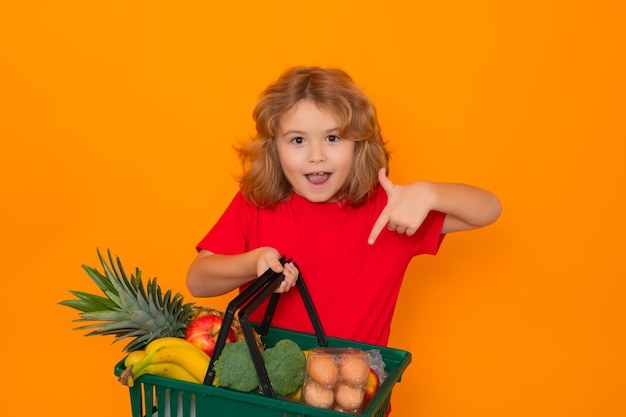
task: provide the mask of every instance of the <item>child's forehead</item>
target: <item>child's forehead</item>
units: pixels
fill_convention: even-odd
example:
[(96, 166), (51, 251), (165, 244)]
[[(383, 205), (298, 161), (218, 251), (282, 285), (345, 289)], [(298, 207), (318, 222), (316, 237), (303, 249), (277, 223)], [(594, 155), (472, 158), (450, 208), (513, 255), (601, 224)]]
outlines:
[(306, 114), (317, 113), (321, 113), (325, 116), (335, 119), (338, 121), (343, 121), (347, 112), (344, 106), (342, 106), (337, 103), (320, 101), (307, 98), (302, 98), (290, 107), (286, 109), (281, 117), (281, 121), (286, 116), (292, 115), (296, 113)]
[(345, 125), (341, 112), (331, 106), (326, 105), (310, 100), (300, 100), (284, 112), (279, 119), (277, 127), (281, 130), (290, 129), (321, 128), (329, 130), (337, 130), (342, 129)]

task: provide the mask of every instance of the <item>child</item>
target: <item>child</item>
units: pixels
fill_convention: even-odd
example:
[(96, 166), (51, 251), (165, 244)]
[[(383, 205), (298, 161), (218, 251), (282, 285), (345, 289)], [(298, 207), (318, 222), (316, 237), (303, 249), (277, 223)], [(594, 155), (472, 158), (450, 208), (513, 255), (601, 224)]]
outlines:
[[(204, 297), (221, 295), (248, 284), (269, 268), (286, 276), (277, 292), (282, 292), (271, 326), (313, 333), (313, 328), (298, 291), (289, 291), (296, 283), (298, 271), (293, 263), (280, 264), (279, 258), (284, 254), (298, 265), (327, 335), (383, 346), (387, 345), (394, 308), (406, 268), (413, 257), (422, 254), (436, 254), (445, 234), (482, 227), (496, 221), (501, 211), (499, 200), (490, 192), (467, 185), (420, 181), (405, 185), (394, 184), (387, 177), (389, 155), (378, 124), (375, 108), (366, 95), (344, 71), (337, 69), (298, 67), (287, 71), (265, 90), (253, 113), (257, 135), (237, 150), (245, 167), (238, 192), (223, 215), (197, 247), (198, 254), (188, 270), (187, 284), (192, 296)], [(262, 305), (251, 318), (260, 323), (264, 309)]]

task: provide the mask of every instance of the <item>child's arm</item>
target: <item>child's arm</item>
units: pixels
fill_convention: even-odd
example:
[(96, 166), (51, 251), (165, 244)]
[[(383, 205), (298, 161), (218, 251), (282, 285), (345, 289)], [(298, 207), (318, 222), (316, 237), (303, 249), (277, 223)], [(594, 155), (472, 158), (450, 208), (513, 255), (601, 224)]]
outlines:
[(223, 295), (255, 279), (270, 268), (275, 272), (283, 272), (285, 278), (276, 292), (285, 292), (295, 285), (298, 275), (298, 270), (292, 263), (288, 263), (283, 266), (279, 261), (280, 255), (276, 249), (268, 247), (262, 247), (248, 252), (235, 255), (225, 255), (215, 254), (206, 250), (201, 250), (190, 266), (187, 276), (187, 286), (192, 295), (196, 297), (209, 297)]
[(379, 180), (388, 195), (388, 202), (375, 224), (370, 235), (369, 241), (372, 245), (385, 225), (391, 230), (413, 236), (431, 210), (447, 213), (441, 233), (449, 233), (457, 231), (474, 229), (493, 223), (499, 216), (501, 212), (501, 206), (497, 197), (490, 192), (470, 185), (421, 181), (406, 185), (395, 185), (386, 177), (384, 169), (380, 169)]

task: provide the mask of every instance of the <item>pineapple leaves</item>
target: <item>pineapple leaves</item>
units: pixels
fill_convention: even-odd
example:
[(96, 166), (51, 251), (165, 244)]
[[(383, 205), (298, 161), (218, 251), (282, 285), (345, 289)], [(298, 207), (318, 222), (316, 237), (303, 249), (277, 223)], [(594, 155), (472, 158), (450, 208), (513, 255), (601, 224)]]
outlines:
[(90, 330), (85, 336), (102, 335), (115, 335), (114, 343), (122, 339), (132, 339), (122, 350), (129, 352), (144, 348), (151, 341), (160, 337), (183, 337), (188, 323), (193, 315), (194, 303), (184, 303), (184, 297), (179, 293), (173, 294), (171, 289), (163, 293), (155, 278), (148, 279), (144, 285), (142, 278), (142, 271), (138, 268), (129, 276), (126, 272), (119, 257), (114, 258), (109, 249), (105, 258), (98, 249), (97, 253), (102, 269), (101, 270), (82, 264), (83, 269), (104, 295), (99, 295), (78, 291), (68, 291), (77, 299), (65, 300), (58, 303), (79, 311), (79, 317), (74, 322), (92, 322), (73, 329), (75, 330)]
[(108, 280), (107, 276), (102, 275), (99, 271), (93, 268), (86, 265), (81, 266), (100, 289), (103, 293), (109, 290), (116, 290), (112, 283)]
[(76, 296), (79, 300), (65, 300), (60, 302), (60, 304), (82, 311), (96, 311), (113, 308), (117, 305), (108, 298), (97, 295), (76, 291), (68, 291), (72, 294)]

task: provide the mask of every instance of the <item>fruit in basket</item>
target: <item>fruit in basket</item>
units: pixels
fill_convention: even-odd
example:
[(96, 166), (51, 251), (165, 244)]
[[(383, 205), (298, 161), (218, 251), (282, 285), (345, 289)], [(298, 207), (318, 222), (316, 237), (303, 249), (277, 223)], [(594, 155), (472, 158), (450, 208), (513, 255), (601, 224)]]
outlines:
[(136, 350), (128, 354), (124, 361), (124, 365), (126, 369), (127, 368), (135, 364), (145, 358), (146, 354), (145, 350)]
[[(129, 352), (143, 349), (153, 340), (166, 337), (184, 338), (187, 327), (194, 318), (211, 311), (218, 315), (223, 313), (216, 310), (184, 302), (184, 297), (179, 293), (174, 294), (169, 290), (163, 293), (155, 278), (143, 282), (140, 268), (135, 268), (135, 274), (127, 275), (119, 258), (114, 259), (108, 250), (108, 263), (98, 250), (98, 256), (104, 273), (83, 264), (83, 268), (105, 296), (76, 291), (70, 291), (77, 299), (60, 301), (60, 304), (80, 311), (79, 318), (73, 322), (92, 322), (92, 324), (76, 327), (75, 330), (92, 330), (85, 335), (115, 335), (115, 342), (125, 339), (130, 341), (122, 350)], [(232, 325), (236, 340), (241, 328), (235, 316)], [(257, 343), (262, 346), (260, 338), (253, 330)]]
[[(220, 315), (214, 314), (204, 314), (193, 319), (186, 329), (185, 335), (185, 339), (192, 343), (204, 351), (207, 355), (212, 356), (219, 333), (223, 323), (223, 319)], [(235, 338), (233, 330), (229, 329), (227, 336), (226, 343), (234, 342)]]
[[(218, 309), (197, 305), (193, 307), (193, 314), (192, 321), (188, 326), (186, 331), (185, 338), (189, 340), (197, 338), (199, 347), (205, 346), (209, 347), (204, 351), (211, 356), (224, 319), (224, 313)], [(228, 335), (227, 343), (234, 341), (240, 341), (244, 340), (243, 330), (237, 317), (234, 315), (231, 324), (231, 330)], [(258, 333), (252, 328), (253, 335), (260, 351), (264, 351), (264, 345)], [(205, 316), (209, 316), (204, 319), (200, 319)]]
[(74, 322), (96, 322), (91, 324), (75, 328), (75, 330), (93, 330), (86, 335), (115, 335), (115, 342), (125, 339), (132, 339), (123, 349), (129, 352), (142, 349), (152, 340), (164, 337), (183, 337), (188, 322), (193, 314), (192, 303), (184, 303), (183, 296), (179, 293), (172, 295), (171, 290), (163, 294), (156, 278), (148, 279), (144, 287), (140, 269), (136, 268), (135, 273), (128, 277), (118, 257), (115, 262), (109, 250), (107, 262), (98, 249), (98, 254), (104, 273), (83, 264), (83, 268), (103, 293), (105, 297), (83, 292), (69, 291), (79, 299), (61, 301), (60, 304), (82, 311)]
[(377, 373), (372, 369), (370, 369), (365, 388), (364, 407), (369, 403), (376, 393), (379, 387), (380, 383), (380, 379)]
[[(164, 363), (148, 364), (137, 377), (138, 378), (143, 375), (153, 375), (181, 381), (199, 384), (202, 383), (198, 378), (179, 365), (172, 363), (166, 362)], [(127, 384), (131, 387), (133, 386), (134, 382)]]
[[(129, 354), (124, 363), (129, 364), (118, 380), (123, 384), (132, 387), (136, 379), (146, 374), (160, 376), (199, 384), (203, 383), (211, 358), (194, 345), (182, 338), (167, 337), (157, 339), (146, 346), (143, 357), (136, 351)], [(139, 360), (132, 359), (135, 357), (140, 358)]]

